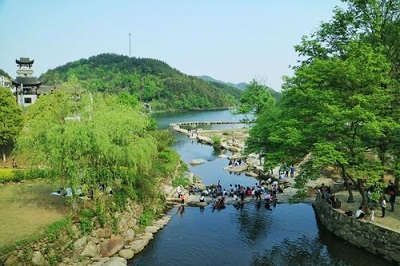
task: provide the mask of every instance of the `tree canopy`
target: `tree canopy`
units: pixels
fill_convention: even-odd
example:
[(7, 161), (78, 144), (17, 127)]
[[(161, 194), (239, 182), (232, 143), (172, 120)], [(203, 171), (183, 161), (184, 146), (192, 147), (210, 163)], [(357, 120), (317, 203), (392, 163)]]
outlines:
[[(307, 178), (319, 176), (319, 171), (326, 166), (338, 166), (346, 183), (350, 182), (356, 185), (365, 201), (365, 188), (382, 186), (383, 174), (388, 172), (396, 174), (398, 185), (399, 163), (398, 151), (400, 143), (396, 137), (400, 132), (399, 102), (400, 90), (398, 71), (398, 48), (400, 28), (399, 27), (399, 1), (370, 0), (366, 1), (344, 0), (349, 5), (345, 11), (336, 7), (332, 20), (321, 24), (320, 28), (309, 37), (305, 36), (301, 44), (295, 47), (304, 60), (295, 69), (294, 77), (286, 77), (281, 100), (273, 112), (268, 108), (261, 112), (251, 132), (248, 150), (262, 149), (265, 153), (267, 168), (280, 163), (298, 163), (305, 158), (312, 158), (303, 165), (303, 171), (298, 180), (303, 183)], [(377, 188), (376, 193), (382, 192)]]
[(238, 113), (243, 114), (249, 114), (255, 117), (259, 115), (268, 107), (275, 104), (275, 99), (271, 92), (273, 90), (266, 86), (255, 80), (252, 80), (250, 84), (246, 88), (241, 96), (240, 100), (240, 104), (238, 109)]

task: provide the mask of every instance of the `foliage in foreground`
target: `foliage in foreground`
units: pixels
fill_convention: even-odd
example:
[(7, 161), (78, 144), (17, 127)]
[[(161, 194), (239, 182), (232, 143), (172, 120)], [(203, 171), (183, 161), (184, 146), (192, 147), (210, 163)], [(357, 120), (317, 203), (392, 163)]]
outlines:
[[(268, 169), (279, 164), (301, 163), (307, 157), (308, 165), (301, 170), (306, 171), (299, 180), (304, 185), (311, 176), (319, 176), (323, 167), (334, 166), (338, 169), (347, 187), (350, 183), (356, 186), (363, 199), (362, 205), (366, 205), (366, 188), (378, 194), (382, 193), (383, 179), (385, 173), (393, 174), (396, 178), (396, 184), (399, 188), (400, 164), (400, 142), (398, 138), (400, 134), (400, 115), (398, 107), (400, 103), (400, 76), (398, 43), (400, 42), (400, 32), (399, 23), (400, 3), (396, 1), (370, 0), (366, 1), (344, 0), (348, 5), (347, 10), (335, 9), (333, 19), (326, 23), (322, 23), (319, 29), (309, 37), (304, 37), (301, 44), (295, 48), (304, 59), (300, 66), (296, 67), (294, 77), (286, 78), (281, 102), (266, 104), (256, 118), (256, 125), (252, 128), (247, 145), (247, 152), (259, 151), (265, 158), (265, 168)], [(350, 201), (352, 197), (352, 191), (348, 188)], [(258, 111), (257, 105), (250, 110)]]

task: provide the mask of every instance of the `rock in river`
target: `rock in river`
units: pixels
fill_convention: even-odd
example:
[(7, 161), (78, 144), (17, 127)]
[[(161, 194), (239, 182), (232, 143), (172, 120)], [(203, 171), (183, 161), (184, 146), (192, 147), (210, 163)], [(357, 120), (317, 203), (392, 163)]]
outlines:
[(190, 164), (193, 165), (198, 165), (202, 164), (206, 162), (206, 160), (202, 159), (195, 159), (191, 161)]

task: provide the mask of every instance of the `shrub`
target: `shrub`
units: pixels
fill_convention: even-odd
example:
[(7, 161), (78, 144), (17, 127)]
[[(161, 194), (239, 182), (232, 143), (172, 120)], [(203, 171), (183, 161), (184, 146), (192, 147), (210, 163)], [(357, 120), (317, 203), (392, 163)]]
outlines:
[(181, 185), (181, 186), (186, 187), (190, 184), (190, 182), (189, 178), (182, 176), (178, 176), (174, 178), (173, 178), (172, 182), (172, 186), (175, 187), (177, 187)]
[(122, 211), (126, 209), (126, 205), (128, 197), (128, 193), (124, 190), (123, 189), (116, 192), (114, 197), (114, 201), (116, 205), (116, 207), (118, 211)]
[(1, 169), (0, 170), (0, 183), (4, 183), (7, 182), (12, 181), (15, 176), (15, 172), (14, 169), (3, 168)]
[(104, 227), (106, 223), (107, 217), (106, 212), (105, 201), (103, 199), (99, 199), (101, 200), (97, 202), (96, 207), (96, 215), (101, 227)]
[(0, 169), (0, 183), (13, 182), (19, 182), (23, 180), (27, 180), (41, 178), (46, 178), (50, 176), (50, 171), (45, 169), (33, 169), (29, 170), (25, 169), (14, 169), (2, 168), (4, 169)]
[(49, 255), (48, 260), (50, 265), (57, 265), (62, 261), (62, 257), (61, 254), (54, 254), (50, 256)]
[(156, 216), (155, 212), (152, 209), (148, 208), (146, 209), (145, 209), (139, 218), (139, 224), (142, 226), (147, 226), (149, 225), (155, 220)]
[(87, 209), (81, 209), (79, 210), (80, 218), (80, 229), (83, 234), (91, 231), (94, 229), (94, 225), (92, 221), (92, 220), (95, 215), (91, 210)]
[(176, 167), (180, 161), (180, 157), (178, 153), (172, 149), (165, 149), (164, 151), (159, 153), (158, 156), (158, 163), (154, 165), (155, 175), (157, 176), (162, 175), (160, 176), (165, 176), (175, 171)]
[(71, 221), (70, 219), (66, 219), (66, 220), (57, 221), (51, 224), (46, 228), (45, 233), (45, 234), (48, 238), (51, 243), (56, 241), (58, 236), (63, 229), (68, 228), (71, 226)]
[(51, 171), (47, 169), (32, 169), (28, 171), (26, 171), (25, 178), (26, 179), (32, 179), (43, 178), (47, 178), (51, 177)]
[(214, 149), (220, 149), (222, 140), (221, 141), (221, 137), (215, 135), (211, 137), (212, 143), (213, 141), (212, 147), (213, 145)]

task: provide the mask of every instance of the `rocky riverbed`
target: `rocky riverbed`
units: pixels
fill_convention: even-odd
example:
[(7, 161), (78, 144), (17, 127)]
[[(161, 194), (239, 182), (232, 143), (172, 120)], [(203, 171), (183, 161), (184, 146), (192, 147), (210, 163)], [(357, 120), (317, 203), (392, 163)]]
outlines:
[[(212, 124), (230, 123), (228, 122), (204, 122), (200, 123), (190, 122), (184, 123), (176, 123), (169, 125), (173, 130), (186, 135), (190, 138), (194, 139), (200, 143), (207, 145), (213, 145), (213, 137), (218, 137), (221, 141), (221, 148), (231, 151), (234, 154), (226, 159), (233, 161), (241, 160), (242, 162), (238, 165), (229, 165), (224, 168), (226, 171), (233, 172), (241, 172), (248, 176), (259, 177), (258, 173), (263, 172), (263, 158), (260, 159), (259, 154), (250, 154), (246, 156), (241, 156), (244, 149), (246, 140), (249, 135), (248, 128), (241, 128), (217, 130), (204, 130), (200, 128), (203, 123)], [(278, 179), (279, 167), (276, 167), (273, 172), (278, 180), (283, 191), (282, 193), (278, 194), (278, 202), (288, 202), (297, 193), (297, 189), (294, 186), (296, 174), (292, 177), (288, 177), (283, 179)], [(309, 200), (310, 201), (314, 200), (315, 196), (313, 192), (315, 188), (319, 188), (323, 184), (330, 186), (342, 186), (341, 182), (336, 182), (331, 178), (322, 178), (315, 181), (309, 181), (307, 185), (310, 191)], [(187, 193), (185, 201), (188, 205), (206, 205), (212, 201), (212, 199), (207, 197), (205, 203), (200, 203), (199, 200), (200, 194), (196, 195), (190, 195)], [(173, 191), (168, 198), (171, 202), (178, 202), (178, 200), (175, 192)], [(200, 159), (196, 159), (187, 163), (194, 165), (203, 163), (206, 161)], [(205, 184), (199, 183), (197, 184), (191, 184), (203, 188), (212, 184)], [(182, 127), (187, 125), (196, 126), (196, 129), (186, 129)], [(227, 199), (227, 204), (236, 203), (229, 198), (228, 198)], [(253, 201), (252, 197), (249, 197), (245, 200), (249, 202)], [(295, 165), (295, 169), (300, 166)]]

